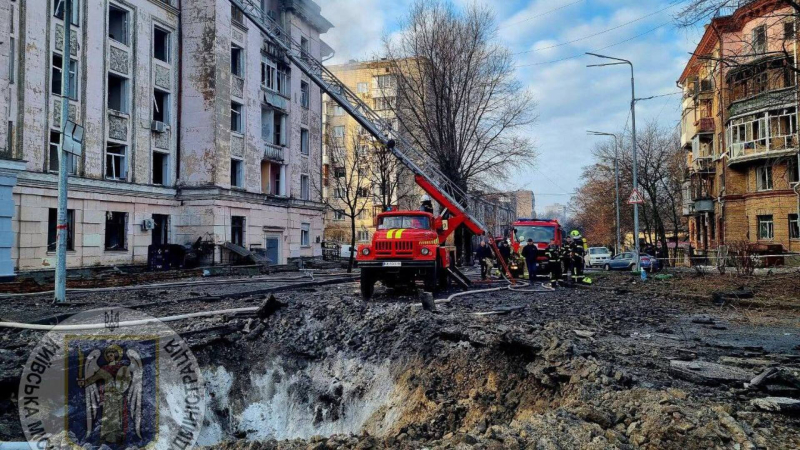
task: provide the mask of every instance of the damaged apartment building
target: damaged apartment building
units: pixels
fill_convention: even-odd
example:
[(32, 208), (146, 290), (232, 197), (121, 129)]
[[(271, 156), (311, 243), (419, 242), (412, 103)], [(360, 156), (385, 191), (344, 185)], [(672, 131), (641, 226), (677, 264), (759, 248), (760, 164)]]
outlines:
[(714, 255), (719, 247), (743, 243), (758, 245), (765, 251), (800, 251), (798, 163), (799, 153), (797, 114), (797, 27), (795, 14), (790, 6), (777, 0), (751, 1), (712, 20), (678, 81), (684, 92), (682, 108), (681, 141), (687, 153), (683, 214), (688, 218), (690, 243), (699, 255)]
[[(80, 267), (146, 263), (149, 244), (190, 244), (200, 239), (214, 244), (215, 261), (226, 259), (226, 242), (250, 249), (262, 247), (276, 264), (319, 255), (323, 224), (322, 202), (310, 189), (312, 178), (321, 176), (321, 91), (268, 42), (246, 15), (226, 0), (4, 0), (0, 5), (0, 110), (5, 117), (0, 126), (0, 274), (52, 268), (55, 261), (57, 181), (62, 95), (69, 98), (69, 119), (85, 128), (82, 155), (69, 158), (68, 267)], [(275, 21), (313, 58), (325, 58), (333, 52), (319, 37), (333, 26), (321, 15), (319, 6), (311, 0), (261, 0), (264, 15)], [(71, 1), (71, 56), (64, 56), (64, 1)], [(69, 82), (62, 86), (62, 71), (69, 70)]]

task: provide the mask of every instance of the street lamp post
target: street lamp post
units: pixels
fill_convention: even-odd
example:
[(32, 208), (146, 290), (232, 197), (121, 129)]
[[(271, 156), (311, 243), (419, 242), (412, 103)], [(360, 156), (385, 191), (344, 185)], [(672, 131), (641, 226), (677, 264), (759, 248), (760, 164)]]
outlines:
[(619, 254), (620, 250), (621, 235), (620, 226), (620, 207), (619, 184), (619, 169), (618, 160), (619, 142), (617, 134), (593, 131), (588, 131), (589, 134), (599, 136), (610, 136), (614, 138), (615, 147), (614, 148), (614, 165), (615, 187), (615, 192), (616, 230), (616, 236), (615, 255)]
[[(635, 93), (634, 70), (632, 62), (628, 60), (592, 53), (586, 53), (595, 57), (617, 61), (612, 63), (589, 65), (586, 67), (600, 67), (626, 64), (630, 66), (631, 74), (631, 88), (632, 94), (630, 106), (631, 110), (632, 127), (633, 179), (633, 184), (634, 190), (638, 190), (638, 172), (637, 149), (636, 131), (635, 108), (636, 100)], [(639, 231), (639, 213), (638, 204), (634, 204), (634, 228), (635, 270), (637, 273), (641, 271), (641, 267), (639, 255), (640, 254)]]

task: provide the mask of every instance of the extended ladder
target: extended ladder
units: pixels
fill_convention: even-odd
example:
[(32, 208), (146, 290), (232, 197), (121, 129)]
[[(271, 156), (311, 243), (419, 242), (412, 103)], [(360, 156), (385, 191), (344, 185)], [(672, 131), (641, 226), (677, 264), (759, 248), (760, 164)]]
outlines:
[(273, 43), (282, 50), (286, 57), (338, 104), (361, 126), (380, 143), (388, 148), (415, 176), (416, 183), (455, 215), (463, 217), (461, 223), (478, 235), (485, 233), (489, 236), (491, 246), (505, 266), (489, 230), (477, 216), (480, 209), (479, 201), (475, 212), (470, 211), (470, 195), (445, 175), (428, 155), (416, 148), (393, 129), (391, 123), (378, 115), (318, 60), (314, 57), (286, 32), (277, 21), (261, 8), (259, 0), (228, 0), (234, 5)]

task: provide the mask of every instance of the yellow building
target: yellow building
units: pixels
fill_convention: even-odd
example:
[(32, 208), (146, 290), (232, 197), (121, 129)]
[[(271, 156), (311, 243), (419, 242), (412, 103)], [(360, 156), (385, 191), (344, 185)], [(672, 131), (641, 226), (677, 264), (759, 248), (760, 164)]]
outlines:
[[(357, 242), (369, 242), (375, 229), (375, 217), (387, 207), (394, 209), (416, 209), (421, 195), (411, 175), (394, 156), (378, 145), (371, 136), (330, 97), (324, 96), (323, 101), (323, 197), (328, 205), (324, 234), (325, 240), (345, 244), (350, 242), (351, 224), (348, 214), (352, 211), (358, 210), (355, 233)], [(389, 62), (379, 60), (367, 62), (353, 62), (328, 67), (346, 86), (379, 115), (392, 123), (393, 130), (399, 130), (400, 124), (392, 107), (396, 99), (397, 84)]]

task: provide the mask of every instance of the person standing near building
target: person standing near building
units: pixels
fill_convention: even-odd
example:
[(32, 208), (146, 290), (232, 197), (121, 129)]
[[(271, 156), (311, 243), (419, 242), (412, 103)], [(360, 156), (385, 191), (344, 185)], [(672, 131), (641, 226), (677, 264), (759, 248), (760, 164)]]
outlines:
[(506, 264), (509, 264), (509, 262), (511, 255), (511, 249), (506, 240), (502, 240), (500, 243), (499, 250), (502, 257)]
[(476, 259), (479, 261), (481, 269), (481, 279), (484, 280), (488, 279), (486, 278), (491, 266), (492, 250), (487, 246), (485, 241), (481, 240), (480, 245), (476, 253)]
[(528, 239), (526, 246), (522, 249), (521, 253), (526, 262), (526, 264), (529, 274), (529, 279), (531, 282), (535, 281), (537, 272), (537, 262), (539, 251), (532, 239)]

